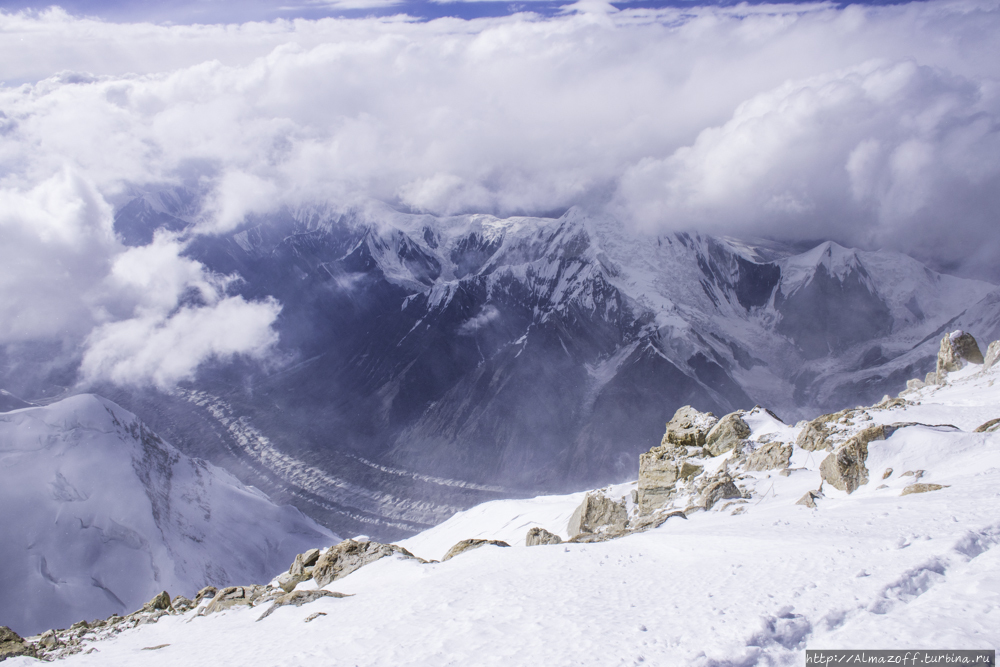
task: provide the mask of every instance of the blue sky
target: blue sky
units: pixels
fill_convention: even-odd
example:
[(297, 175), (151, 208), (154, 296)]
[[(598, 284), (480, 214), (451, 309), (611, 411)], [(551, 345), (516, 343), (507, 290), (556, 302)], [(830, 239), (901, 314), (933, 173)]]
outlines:
[[(509, 15), (528, 10), (547, 16), (557, 13), (569, 2), (546, 0), (519, 0), (514, 2), (485, 0), (429, 2), (425, 0), (179, 0), (168, 2), (158, 2), (150, 0), (65, 0), (55, 3), (44, 0), (1, 0), (0, 6), (4, 11), (41, 10), (55, 4), (75, 15), (89, 16), (117, 22), (147, 21), (157, 23), (187, 24), (198, 23), (235, 23), (276, 19), (340, 17), (385, 16), (403, 13), (429, 19), (450, 16), (468, 19)], [(630, 2), (612, 2), (617, 8), (647, 8), (705, 6), (730, 6), (738, 3), (730, 0), (713, 2), (702, 0), (637, 0)], [(856, 3), (834, 3), (842, 6), (848, 4), (878, 5), (899, 4), (894, 0), (864, 0)], [(791, 4), (805, 4), (805, 0), (791, 0)], [(749, 4), (761, 4), (760, 0), (749, 0)]]

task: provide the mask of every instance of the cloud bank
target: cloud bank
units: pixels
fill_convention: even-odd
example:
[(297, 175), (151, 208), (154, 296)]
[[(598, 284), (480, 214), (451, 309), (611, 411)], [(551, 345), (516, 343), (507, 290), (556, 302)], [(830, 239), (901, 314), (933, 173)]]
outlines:
[[(765, 235), (793, 240), (832, 238), (849, 245), (898, 249), (952, 270), (996, 279), (1000, 242), (994, 240), (1000, 202), (1000, 3), (971, 0), (869, 7), (826, 4), (618, 11), (603, 3), (581, 3), (551, 19), (528, 14), (478, 20), (331, 19), (210, 26), (116, 24), (72, 17), (61, 10), (0, 16), (0, 198), (0, 344), (47, 337), (79, 340), (84, 377), (166, 386), (189, 376), (205, 358), (267, 354), (280, 304), (232, 298), (226, 276), (215, 276), (183, 256), (184, 239), (163, 237), (146, 249), (125, 249), (111, 233), (112, 205), (131, 184), (194, 184), (204, 196), (195, 234), (219, 234), (236, 228), (246, 216), (304, 202), (378, 199), (415, 210), (443, 214), (480, 210), (501, 215), (557, 211), (573, 205), (604, 209), (650, 232), (693, 229), (744, 237)], [(223, 317), (239, 320), (248, 335), (229, 339)], [(136, 269), (156, 265), (155, 276)]]

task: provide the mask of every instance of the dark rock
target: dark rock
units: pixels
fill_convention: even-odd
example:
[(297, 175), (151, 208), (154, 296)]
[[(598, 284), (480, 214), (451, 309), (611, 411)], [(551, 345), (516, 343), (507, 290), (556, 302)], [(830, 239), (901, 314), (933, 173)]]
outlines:
[(266, 589), (262, 586), (237, 586), (235, 587), (227, 587), (218, 592), (206, 608), (201, 612), (205, 615), (225, 610), (238, 606), (252, 606), (257, 599), (264, 595)]
[(34, 648), (12, 630), (5, 626), (0, 626), (0, 662), (9, 658), (20, 656), (37, 657)]

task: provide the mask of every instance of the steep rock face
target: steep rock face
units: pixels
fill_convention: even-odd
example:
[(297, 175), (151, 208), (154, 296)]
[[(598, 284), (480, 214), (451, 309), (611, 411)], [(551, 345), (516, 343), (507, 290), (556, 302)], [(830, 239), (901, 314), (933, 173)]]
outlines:
[(207, 584), (224, 586), (236, 581), (266, 581), (297, 553), (314, 544), (330, 541), (335, 536), (290, 506), (280, 507), (211, 464), (187, 457), (159, 438), (133, 415), (103, 398), (82, 394), (47, 406), (0, 414), (0, 520), (6, 531), (0, 546), (0, 616), (18, 632), (31, 633), (54, 627), (68, 627), (73, 621), (132, 612), (162, 589), (191, 595)]

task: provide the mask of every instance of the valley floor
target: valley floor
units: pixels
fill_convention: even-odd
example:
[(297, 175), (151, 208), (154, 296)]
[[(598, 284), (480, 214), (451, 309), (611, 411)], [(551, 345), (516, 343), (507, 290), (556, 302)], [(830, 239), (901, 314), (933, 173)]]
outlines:
[[(460, 539), (479, 537), (507, 540), (514, 548), (481, 547), (439, 564), (385, 557), (326, 587), (353, 597), (321, 599), (299, 607), (283, 607), (257, 623), (263, 608), (240, 608), (196, 618), (193, 611), (121, 633), (64, 660), (67, 667), (128, 665), (299, 666), (503, 665), (802, 665), (806, 648), (997, 649), (1000, 640), (1000, 433), (974, 433), (974, 428), (1000, 414), (1000, 368), (981, 375), (974, 366), (953, 376), (949, 387), (929, 387), (905, 396), (915, 405), (869, 411), (875, 422), (949, 423), (959, 428), (912, 426), (869, 445), (870, 482), (850, 495), (827, 486), (815, 509), (795, 504), (806, 492), (820, 487), (819, 462), (827, 453), (795, 449), (789, 474), (755, 472), (743, 481), (754, 491), (747, 503), (670, 519), (659, 528), (605, 542), (524, 547), (525, 532), (536, 524), (565, 537), (567, 521), (584, 494), (486, 503), (401, 544), (420, 557), (435, 560)], [(921, 482), (948, 485), (934, 491), (901, 496), (909, 471), (926, 470)], [(27, 657), (7, 661), (19, 667), (38, 664)], [(629, 483), (610, 490), (626, 495)], [(783, 436), (793, 437), (798, 430), (788, 426)]]

